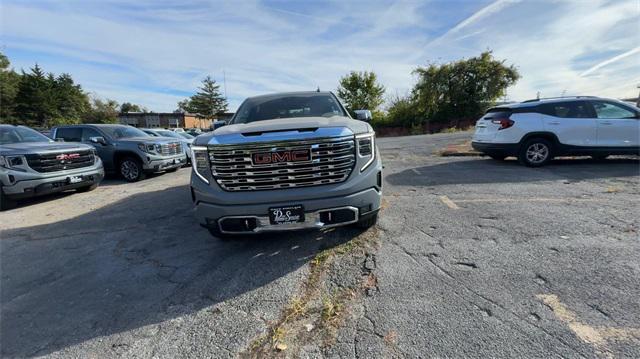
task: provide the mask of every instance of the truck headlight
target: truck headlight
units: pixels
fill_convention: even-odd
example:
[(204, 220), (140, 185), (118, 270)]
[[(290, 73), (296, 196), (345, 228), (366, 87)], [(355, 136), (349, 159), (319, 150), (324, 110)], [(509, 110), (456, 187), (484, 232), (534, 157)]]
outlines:
[(191, 150), (192, 154), (191, 159), (194, 172), (201, 180), (208, 184), (209, 184), (209, 180), (205, 176), (205, 174), (210, 173), (210, 169), (209, 164), (207, 147), (203, 146), (191, 146)]
[(365, 164), (360, 168), (361, 172), (370, 166), (373, 162), (375, 158), (375, 133), (369, 133), (355, 136), (356, 142), (358, 157), (366, 160)]
[(142, 151), (146, 153), (154, 154), (158, 154), (161, 153), (161, 147), (159, 144), (147, 143), (138, 143), (138, 148)]
[(8, 168), (19, 167), (25, 165), (25, 161), (23, 156), (0, 156), (0, 167)]

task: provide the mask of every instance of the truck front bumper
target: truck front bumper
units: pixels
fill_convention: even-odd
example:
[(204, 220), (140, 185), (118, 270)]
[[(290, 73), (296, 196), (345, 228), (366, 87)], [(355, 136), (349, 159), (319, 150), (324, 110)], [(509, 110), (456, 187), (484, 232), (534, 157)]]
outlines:
[(182, 153), (182, 154), (176, 156), (170, 157), (150, 157), (150, 160), (146, 161), (143, 165), (143, 170), (155, 172), (168, 170), (184, 166), (187, 162), (186, 154)]
[[(375, 214), (379, 210), (381, 201), (381, 192), (376, 188), (369, 189), (344, 196), (310, 200), (300, 200), (294, 201), (238, 205), (226, 205), (222, 206), (201, 201), (196, 203), (195, 210), (196, 217), (201, 225), (208, 227), (218, 227), (222, 233), (231, 234), (240, 234), (309, 229), (325, 229), (354, 223), (367, 216)], [(292, 205), (302, 205), (304, 209), (304, 221), (290, 224), (271, 224), (268, 214), (270, 208), (291, 206)]]
[(5, 195), (11, 198), (17, 199), (26, 198), (74, 189), (90, 186), (100, 182), (104, 177), (104, 170), (100, 161), (99, 166), (95, 166), (91, 168), (85, 168), (81, 170), (72, 172), (67, 172), (61, 175), (34, 175), (30, 173), (25, 173), (12, 171), (10, 178), (7, 173), (7, 178), (2, 180), (3, 183), (2, 190)]

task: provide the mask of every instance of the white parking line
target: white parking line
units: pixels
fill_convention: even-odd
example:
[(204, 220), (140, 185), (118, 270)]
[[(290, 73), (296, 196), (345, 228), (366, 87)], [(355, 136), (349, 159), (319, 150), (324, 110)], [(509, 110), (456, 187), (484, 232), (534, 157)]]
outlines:
[(421, 175), (421, 171), (420, 173), (417, 169), (413, 168), (411, 170), (418, 175)]
[(446, 205), (450, 208), (456, 210), (460, 209), (456, 204), (456, 203), (449, 199), (447, 196), (443, 195), (444, 196), (440, 196), (440, 200)]

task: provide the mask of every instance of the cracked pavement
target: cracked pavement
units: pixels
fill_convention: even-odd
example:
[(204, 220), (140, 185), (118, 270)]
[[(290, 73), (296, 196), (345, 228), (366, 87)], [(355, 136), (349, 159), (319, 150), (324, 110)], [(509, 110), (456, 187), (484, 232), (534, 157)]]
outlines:
[[(523, 168), (514, 161), (499, 162), (481, 158), (440, 158), (433, 154), (448, 143), (468, 140), (468, 133), (378, 139), (385, 165), (385, 210), (379, 222), (379, 248), (361, 263), (376, 285), (348, 307), (349, 317), (339, 329), (334, 346), (306, 345), (303, 357), (640, 357), (640, 345), (634, 329), (640, 327), (640, 244), (638, 235), (640, 212), (640, 162), (622, 158), (599, 162), (583, 159), (554, 161), (550, 166), (538, 169)], [(2, 213), (0, 224), (0, 352), (3, 357), (235, 357), (275, 322), (309, 275), (309, 261), (323, 249), (348, 242), (355, 235), (353, 230), (293, 233), (219, 242), (193, 219), (188, 189), (188, 168), (133, 184), (110, 180), (91, 193), (54, 195), (24, 203), (17, 209)], [(328, 279), (338, 284), (362, 269), (358, 265), (336, 265)], [(588, 328), (596, 328), (604, 339), (590, 340)], [(442, 201), (442, 195), (457, 205), (455, 210)], [(554, 298), (553, 306), (539, 298)]]

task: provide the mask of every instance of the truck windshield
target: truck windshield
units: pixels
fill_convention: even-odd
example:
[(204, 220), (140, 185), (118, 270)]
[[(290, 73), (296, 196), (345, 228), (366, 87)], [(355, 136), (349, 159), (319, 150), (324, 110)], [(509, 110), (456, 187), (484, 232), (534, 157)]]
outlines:
[(185, 139), (182, 137), (177, 133), (172, 131), (166, 130), (159, 130), (161, 131), (157, 131), (161, 136), (168, 137), (176, 138), (181, 139)]
[(121, 139), (139, 137), (151, 137), (150, 135), (140, 130), (133, 127), (125, 126), (113, 126), (111, 127), (103, 127), (102, 130), (113, 139)]
[(0, 145), (5, 145), (26, 142), (52, 142), (52, 140), (36, 131), (26, 127), (18, 126), (0, 126)]
[(314, 93), (312, 94), (288, 94), (256, 97), (245, 100), (238, 110), (236, 115), (232, 121), (233, 124), (244, 123), (248, 123), (257, 121), (284, 118), (305, 117), (321, 117), (346, 116), (342, 108), (331, 94)]

